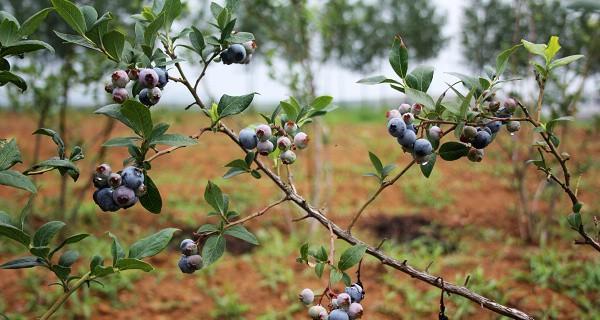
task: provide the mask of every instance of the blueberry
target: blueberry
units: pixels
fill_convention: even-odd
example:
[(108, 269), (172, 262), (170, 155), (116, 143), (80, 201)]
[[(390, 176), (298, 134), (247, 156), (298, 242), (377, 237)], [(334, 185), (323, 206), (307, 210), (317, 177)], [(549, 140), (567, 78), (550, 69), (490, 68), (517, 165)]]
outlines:
[(298, 132), (294, 137), (294, 145), (299, 149), (304, 149), (308, 146), (309, 138), (307, 134), (303, 132)]
[(489, 134), (486, 130), (482, 130), (478, 132), (477, 133), (471, 143), (474, 148), (478, 149), (482, 149), (484, 148), (491, 143), (492, 137), (490, 133)]
[(109, 187), (108, 182), (108, 178), (103, 177), (98, 175), (99, 174), (94, 174), (93, 177), (93, 183), (96, 188), (99, 189), (105, 188)]
[(244, 60), (241, 61), (240, 64), (249, 64), (253, 56), (253, 54), (247, 54)]
[(132, 68), (127, 71), (128, 76), (130, 80), (134, 81), (139, 79), (139, 70), (137, 69)]
[(113, 86), (113, 87), (124, 88), (128, 84), (129, 80), (129, 76), (128, 76), (127, 72), (126, 72), (122, 70), (118, 70), (113, 72), (111, 78)]
[(481, 162), (484, 156), (484, 150), (482, 149), (470, 148), (468, 153), (467, 156), (468, 160), (472, 161), (473, 162)]
[(413, 125), (415, 124), (407, 124), (406, 127), (406, 129), (412, 131), (416, 134), (417, 132), (417, 128)]
[(292, 145), (292, 144), (289, 138), (284, 136), (277, 138), (277, 146), (280, 150), (285, 151), (290, 149)]
[(392, 109), (386, 112), (386, 117), (388, 120), (392, 118), (400, 118), (402, 116), (399, 110), (395, 109)]
[(264, 141), (258, 142), (257, 147), (257, 152), (261, 155), (266, 156), (271, 153), (274, 149), (274, 145), (271, 141), (267, 140), (268, 141)]
[(225, 64), (228, 65), (232, 64), (234, 62), (230, 52), (229, 50), (226, 50), (220, 54), (221, 61)]
[(519, 131), (521, 126), (519, 121), (511, 121), (507, 123), (506, 127), (509, 132), (512, 133)]
[(288, 150), (282, 153), (281, 152), (280, 158), (284, 164), (288, 165), (294, 163), (296, 160), (296, 155), (292, 150)]
[(433, 126), (429, 128), (428, 133), (428, 137), (433, 140), (438, 141), (436, 140), (440, 140), (442, 133), (442, 131), (440, 127), (436, 126)]
[(517, 103), (515, 99), (511, 98), (507, 98), (504, 102), (504, 107), (511, 113), (515, 112), (518, 104)]
[(501, 107), (497, 112), (496, 110), (495, 116), (499, 118), (509, 118), (512, 116), (512, 112), (507, 108), (505, 107)]
[(482, 128), (477, 129), (479, 130), (477, 131), (485, 131), (491, 135), (492, 135), (492, 129), (486, 126)]
[(406, 124), (412, 124), (412, 123), (414, 120), (414, 115), (411, 113), (406, 113), (401, 116)]
[(477, 133), (477, 129), (475, 127), (471, 126), (465, 126), (462, 131), (460, 140), (463, 142), (468, 142), (472, 141), (475, 137)]
[(139, 198), (140, 197), (142, 197), (147, 194), (147, 188), (145, 184), (141, 184), (138, 188), (133, 191), (135, 191), (135, 195)]
[(258, 139), (256, 132), (254, 130), (247, 128), (240, 130), (239, 137), (239, 139), (242, 146), (247, 150), (251, 150), (257, 147)]
[(109, 165), (104, 163), (97, 166), (95, 170), (95, 174), (100, 177), (105, 178), (107, 179), (110, 175), (112, 171), (110, 166)]
[(420, 103), (416, 103), (412, 105), (411, 109), (411, 113), (414, 115), (419, 115), (421, 112), (423, 108), (423, 105), (419, 104)]
[(257, 126), (256, 130), (256, 134), (260, 142), (261, 141), (267, 141), (271, 137), (272, 133), (271, 127), (269, 125), (265, 124), (260, 124), (262, 125)]
[(144, 175), (142, 170), (136, 167), (132, 166), (128, 166), (121, 172), (122, 182), (123, 180), (123, 185), (133, 190), (138, 189), (144, 182)]
[(337, 298), (337, 302), (340, 308), (346, 310), (347, 310), (351, 303), (351, 299), (350, 295), (344, 292), (345, 293), (342, 293), (338, 294)]
[(284, 125), (284, 129), (287, 134), (292, 135), (298, 130), (298, 126), (295, 122), (291, 121), (287, 121)]
[(239, 44), (234, 44), (229, 47), (227, 51), (228, 51), (231, 58), (234, 63), (241, 63), (246, 57), (246, 51), (243, 45)]
[(147, 88), (152, 88), (157, 86), (159, 82), (159, 78), (158, 75), (155, 70), (148, 68), (146, 68), (139, 71), (139, 82), (142, 87)]
[(308, 305), (312, 303), (314, 299), (314, 293), (311, 289), (307, 288), (304, 288), (299, 295), (299, 300), (306, 305)]
[(193, 267), (188, 264), (188, 257), (184, 255), (182, 255), (178, 263), (179, 269), (180, 267), (181, 272), (188, 274), (191, 274), (195, 272), (196, 271)]
[(497, 111), (500, 107), (500, 102), (496, 100), (495, 100), (488, 102), (488, 109), (492, 112), (493, 112)]
[(399, 112), (402, 114), (403, 114), (407, 113), (411, 111), (412, 107), (410, 104), (404, 103), (398, 107)]
[(180, 247), (181, 253), (187, 256), (195, 255), (198, 253), (198, 249), (197, 245), (193, 240), (189, 239), (185, 239), (181, 242)]
[(200, 270), (203, 266), (203, 261), (201, 256), (197, 254), (189, 256), (188, 257), (187, 262), (189, 266), (193, 268), (195, 270)]
[(309, 317), (314, 320), (318, 320), (321, 319), (321, 316), (324, 311), (326, 313), (327, 311), (323, 306), (319, 305), (315, 305), (311, 307), (310, 307), (308, 311)]
[(361, 304), (355, 302), (350, 305), (348, 310), (347, 312), (350, 320), (351, 319), (352, 320), (361, 318), (363, 314), (363, 308)]
[(114, 86), (113, 86), (112, 82), (110, 83), (106, 83), (104, 89), (107, 93), (112, 94), (113, 90), (114, 90)]
[(254, 53), (257, 47), (256, 41), (254, 40), (249, 40), (251, 41), (244, 42), (242, 45), (244, 48), (247, 54), (250, 55)]
[(345, 311), (338, 309), (334, 310), (330, 313), (328, 320), (348, 320), (350, 319), (348, 315)]
[(122, 179), (120, 175), (116, 173), (111, 173), (108, 179), (108, 185), (113, 188), (115, 188), (119, 187), (122, 183)]
[(332, 309), (337, 309), (339, 308), (339, 304), (337, 298), (332, 298), (331, 301), (331, 305)]
[(488, 123), (487, 122), (486, 127), (490, 129), (491, 133), (493, 134), (497, 133), (500, 129), (502, 125), (502, 122), (498, 121), (492, 121)]
[(113, 190), (109, 188), (102, 188), (104, 189), (99, 189), (94, 192), (93, 197), (94, 202), (100, 207), (102, 211), (108, 212), (109, 211), (113, 212), (120, 209), (113, 199)]
[(350, 286), (345, 288), (345, 293), (347, 293), (351, 298), (352, 302), (360, 302), (364, 297), (364, 293), (363, 289), (359, 284), (355, 283)]
[(424, 157), (432, 153), (433, 152), (433, 148), (431, 143), (428, 140), (420, 138), (422, 139), (418, 139), (415, 141), (413, 149), (414, 149), (415, 156), (420, 157)]
[(143, 104), (147, 106), (152, 106), (153, 104), (150, 100), (149, 93), (149, 89), (145, 88), (141, 90), (138, 96), (139, 101)]
[(140, 91), (139, 96), (139, 101), (145, 105), (148, 106), (152, 106), (158, 103), (162, 95), (162, 91), (157, 87), (156, 87), (149, 89), (150, 88), (145, 88)]
[(417, 138), (416, 139), (416, 134), (414, 131), (410, 130), (406, 130), (403, 136), (398, 138), (397, 139), (398, 143), (404, 147), (408, 149), (412, 149)]
[(125, 209), (130, 207), (134, 205), (137, 201), (137, 197), (135, 196), (135, 192), (131, 189), (125, 186), (120, 186), (114, 190), (112, 194), (114, 202), (120, 207)]
[(406, 125), (404, 121), (400, 118), (391, 118), (388, 122), (387, 126), (388, 130), (388, 133), (394, 137), (402, 137), (405, 133), (406, 129)]
[(152, 69), (157, 73), (158, 77), (158, 82), (157, 87), (161, 89), (165, 87), (168, 82), (168, 73), (166, 69), (157, 67), (157, 68)]
[(128, 91), (124, 88), (114, 88), (112, 94), (113, 101), (119, 104), (120, 104), (126, 101), (128, 97)]

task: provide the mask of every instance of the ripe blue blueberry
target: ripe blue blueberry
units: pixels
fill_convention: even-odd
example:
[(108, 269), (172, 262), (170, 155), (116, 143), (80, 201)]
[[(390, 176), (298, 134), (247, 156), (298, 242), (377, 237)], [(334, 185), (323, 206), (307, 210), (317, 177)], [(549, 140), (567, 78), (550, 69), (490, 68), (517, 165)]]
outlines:
[(117, 203), (113, 199), (113, 190), (110, 188), (102, 188), (104, 189), (99, 189), (94, 192), (93, 197), (94, 202), (99, 206), (102, 211), (109, 212), (107, 211), (113, 212), (119, 210), (120, 208)]
[(471, 143), (474, 148), (478, 149), (482, 149), (489, 145), (491, 142), (492, 138), (491, 134), (487, 131), (486, 130), (482, 130), (477, 132)]
[(292, 144), (289, 138), (285, 136), (284, 136), (277, 138), (277, 146), (280, 150), (285, 151), (289, 150), (291, 148)]
[(118, 70), (113, 72), (111, 78), (113, 86), (114, 87), (123, 88), (127, 85), (129, 81), (129, 77), (127, 73), (123, 70)]
[(306, 305), (308, 305), (312, 303), (314, 299), (314, 293), (311, 289), (307, 288), (304, 288), (299, 295), (299, 300)]
[(350, 319), (347, 313), (344, 311), (340, 309), (335, 309), (337, 310), (333, 310), (330, 314), (328, 320), (348, 320)]
[(251, 129), (247, 128), (240, 130), (239, 137), (239, 139), (242, 146), (247, 150), (251, 150), (255, 148), (256, 148), (258, 142), (258, 138), (255, 131)]
[(310, 307), (308, 311), (309, 317), (314, 320), (318, 320), (321, 319), (323, 313), (327, 314), (327, 311), (323, 306), (319, 305), (315, 305), (311, 307)]
[(121, 186), (113, 190), (112, 194), (114, 202), (120, 207), (125, 209), (130, 207), (134, 205), (137, 201), (137, 197), (135, 196), (135, 192), (131, 189), (125, 186)]
[(142, 170), (136, 167), (132, 166), (128, 166), (122, 170), (121, 175), (123, 185), (133, 190), (135, 190), (141, 186), (144, 182), (144, 175)]
[(388, 120), (392, 118), (398, 118), (402, 116), (402, 115), (399, 110), (395, 109), (392, 109), (386, 112), (386, 117)]
[(261, 155), (266, 156), (271, 153), (274, 149), (274, 147), (273, 143), (269, 140), (265, 141), (262, 141), (258, 142), (257, 147), (257, 152)]
[(345, 288), (345, 293), (346, 293), (351, 296), (351, 301), (354, 302), (360, 302), (364, 297), (364, 293), (363, 289), (359, 284), (355, 283), (350, 286)]
[(487, 122), (486, 127), (490, 129), (491, 133), (493, 134), (497, 133), (500, 129), (502, 125), (502, 122), (498, 121), (492, 121), (488, 123)]
[(243, 45), (239, 44), (232, 44), (228, 49), (229, 54), (232, 60), (232, 62), (237, 63), (241, 63), (246, 57), (246, 51)]
[(472, 161), (473, 162), (480, 162), (483, 160), (484, 154), (484, 150), (482, 149), (478, 149), (471, 147), (473, 148), (470, 148), (468, 153), (467, 156), (468, 160)]
[(397, 108), (402, 115), (411, 111), (412, 107), (410, 104), (404, 103)]
[(417, 139), (414, 144), (413, 150), (414, 149), (415, 156), (420, 157), (424, 157), (432, 153), (433, 149), (432, 145), (428, 140), (424, 139)]
[(294, 137), (294, 145), (299, 149), (304, 149), (308, 146), (309, 138), (307, 134), (303, 132), (298, 132)]
[(122, 183), (122, 179), (120, 175), (116, 173), (111, 173), (108, 179), (108, 185), (113, 188), (115, 188), (119, 187)]
[(404, 135), (398, 138), (397, 139), (398, 143), (404, 147), (408, 149), (412, 149), (417, 138), (415, 132), (411, 130), (405, 130)]
[(413, 125), (415, 124), (407, 124), (406, 127), (406, 129), (412, 131), (416, 134), (417, 132), (417, 128)]
[(125, 88), (121, 88), (117, 87), (118, 88), (114, 88), (112, 94), (113, 101), (119, 104), (120, 104), (126, 101), (128, 97), (128, 92)]
[(143, 104), (147, 106), (151, 106), (155, 105), (159, 101), (162, 94), (161, 90), (157, 87), (156, 87), (149, 89), (150, 88), (145, 88), (141, 90), (138, 97), (139, 97), (139, 101)]
[(360, 319), (362, 317), (363, 313), (363, 308), (361, 304), (357, 303), (353, 303), (349, 306), (348, 313), (347, 311), (350, 320)]
[(187, 259), (187, 262), (190, 267), (195, 270), (200, 270), (203, 266), (203, 261), (201, 256), (197, 254), (186, 257), (188, 258)]
[(294, 163), (296, 160), (296, 155), (292, 150), (288, 150), (282, 153), (281, 152), (280, 158), (284, 164), (288, 165)]
[(512, 133), (519, 131), (521, 126), (519, 121), (511, 121), (507, 123), (506, 127), (509, 132)]
[(108, 178), (102, 177), (95, 173), (93, 176), (93, 182), (94, 186), (98, 189), (106, 188), (109, 187), (108, 182)]
[(442, 131), (440, 127), (436, 126), (433, 126), (429, 128), (428, 133), (428, 137), (433, 140), (438, 141), (436, 140), (440, 140), (442, 133)]
[(198, 249), (197, 245), (193, 240), (189, 239), (185, 239), (181, 242), (180, 247), (181, 253), (187, 256), (195, 255), (198, 253)]
[(404, 135), (406, 130), (406, 125), (402, 118), (391, 118), (388, 122), (387, 126), (389, 134), (393, 136), (394, 137), (400, 137)]
[(288, 134), (293, 136), (294, 133), (298, 130), (298, 126), (295, 122), (291, 121), (287, 121), (284, 125), (284, 131)]
[(512, 113), (509, 109), (505, 107), (501, 107), (497, 112), (496, 110), (495, 116), (499, 118), (510, 118), (512, 114)]
[(265, 141), (269, 140), (272, 135), (272, 131), (270, 126), (266, 124), (262, 124), (256, 127), (256, 134), (260, 142), (261, 141)]
[(196, 271), (188, 262), (188, 257), (184, 255), (182, 255), (178, 263), (178, 265), (182, 273), (191, 274), (195, 272)]
[(141, 69), (139, 73), (139, 82), (142, 87), (147, 88), (152, 88), (157, 86), (159, 82), (159, 78), (158, 75), (155, 70), (148, 68), (144, 68), (146, 69)]
[(161, 68), (157, 67), (153, 69), (157, 74), (158, 76), (158, 82), (157, 87), (161, 89), (165, 87), (168, 82), (168, 73), (166, 69), (165, 68)]

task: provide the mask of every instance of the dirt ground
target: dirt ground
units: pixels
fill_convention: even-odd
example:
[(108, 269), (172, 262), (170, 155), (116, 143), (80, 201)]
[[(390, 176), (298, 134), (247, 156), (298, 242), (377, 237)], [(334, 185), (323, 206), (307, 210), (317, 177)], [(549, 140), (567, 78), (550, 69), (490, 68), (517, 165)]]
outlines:
[[(249, 223), (247, 227), (265, 241), (256, 248), (232, 241), (228, 242), (228, 252), (216, 265), (190, 276), (183, 276), (177, 269), (177, 242), (211, 219), (206, 216), (208, 209), (202, 197), (207, 180), (213, 180), (232, 196), (231, 205), (244, 216), (258, 211), (281, 195), (266, 178), (256, 180), (247, 175), (224, 180), (225, 163), (242, 156), (222, 135), (210, 133), (204, 135), (197, 146), (181, 149), (154, 162), (150, 174), (162, 193), (164, 205), (161, 215), (148, 214), (139, 206), (114, 214), (103, 213), (91, 203), (92, 188), (88, 177), (97, 160), (98, 146), (104, 141), (98, 136), (107, 120), (100, 116), (76, 113), (70, 124), (66, 140), (69, 147), (79, 141), (85, 141), (86, 159), (78, 162), (83, 174), (78, 182), (69, 181), (67, 210), (59, 212), (54, 209), (59, 192), (58, 173), (52, 172), (36, 179), (40, 191), (31, 222), (38, 225), (55, 218), (77, 223), (66, 230), (69, 234), (84, 229), (97, 237), (94, 241), (110, 243), (105, 231), (115, 232), (127, 244), (162, 227), (176, 227), (182, 229), (168, 250), (150, 259), (156, 270), (139, 276), (119, 275), (103, 289), (87, 289), (69, 301), (59, 319), (306, 319), (306, 312), (293, 296), (306, 286), (320, 291), (326, 284), (326, 277), (319, 280), (309, 268), (295, 262), (299, 244), (327, 245), (328, 231), (307, 220), (291, 222), (303, 213), (291, 206), (282, 205), (273, 209), (262, 219)], [(446, 279), (463, 284), (466, 275), (470, 275), (469, 288), (501, 299), (504, 303), (543, 318), (554, 319), (599, 319), (582, 313), (575, 296), (581, 294), (598, 299), (597, 291), (567, 293), (552, 288), (552, 277), (543, 283), (528, 282), (532, 257), (550, 251), (569, 254), (569, 260), (598, 265), (597, 253), (589, 248), (572, 245), (577, 235), (569, 230), (565, 222), (570, 209), (568, 198), (554, 188), (548, 188), (536, 204), (535, 217), (543, 223), (544, 244), (526, 244), (519, 240), (519, 200), (514, 188), (515, 181), (507, 155), (500, 145), (492, 144), (483, 163), (438, 161), (431, 178), (426, 180), (416, 168), (382, 193), (363, 215), (354, 233), (375, 246), (386, 237), (384, 249), (397, 258), (424, 270), (432, 262), (429, 271)], [(381, 123), (327, 123), (329, 135), (324, 154), (326, 174), (321, 186), (322, 205), (335, 223), (346, 227), (358, 208), (377, 187), (376, 180), (361, 175), (371, 169), (366, 151), (377, 153), (385, 163), (395, 163), (401, 169), (410, 159), (386, 133), (383, 118)], [(439, 291), (367, 258), (361, 276), (367, 290), (364, 319), (437, 319)], [(53, 280), (41, 270), (3, 270), (0, 274), (0, 311), (12, 316), (23, 313), (25, 319), (37, 317), (57, 294), (58, 287), (46, 287)], [(571, 165), (574, 169), (574, 180), (580, 181), (578, 194), (587, 206), (585, 212), (598, 212), (600, 135), (579, 128), (570, 130), (561, 147), (572, 155)], [(34, 114), (1, 113), (0, 138), (16, 137), (26, 164), (31, 164), (34, 145), (31, 135), (37, 123)], [(447, 298), (449, 319), (498, 319), (497, 315), (454, 295)], [(155, 120), (175, 121), (169, 132), (192, 134), (207, 123), (198, 112), (180, 113), (154, 113)], [(302, 150), (293, 169), (299, 193), (309, 196), (309, 154)], [(16, 198), (21, 205), (26, 201), (26, 193), (2, 187), (0, 191), (0, 208), (17, 214)], [(535, 193), (544, 177), (531, 166), (527, 171), (527, 188), (530, 195)], [(110, 148), (105, 161), (118, 168), (126, 153), (122, 148)], [(0, 261), (19, 256), (19, 251), (0, 247)], [(94, 253), (82, 248), (83, 259), (78, 264), (83, 270)], [(110, 137), (128, 136), (126, 128), (117, 124)], [(46, 136), (42, 155), (51, 155), (56, 151)], [(93, 249), (110, 256), (108, 245), (94, 245)], [(215, 312), (240, 308), (247, 307), (240, 315)], [(500, 141), (505, 147), (510, 145), (512, 138), (505, 134)], [(76, 213), (73, 209), (81, 192), (83, 202)], [(415, 246), (415, 239), (426, 239), (426, 245)], [(441, 248), (432, 258), (426, 250)], [(239, 129), (245, 125), (234, 121), (229, 125)], [(531, 141), (526, 132), (522, 132), (523, 140)], [(474, 277), (478, 269), (484, 270), (480, 277)], [(340, 251), (346, 246), (339, 240)]]

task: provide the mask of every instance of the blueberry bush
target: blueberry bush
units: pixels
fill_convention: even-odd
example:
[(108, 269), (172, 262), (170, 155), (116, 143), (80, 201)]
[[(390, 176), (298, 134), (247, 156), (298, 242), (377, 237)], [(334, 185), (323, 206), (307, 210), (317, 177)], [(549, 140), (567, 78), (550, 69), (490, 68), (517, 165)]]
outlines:
[[(108, 80), (104, 88), (115, 103), (98, 108), (95, 113), (117, 120), (131, 130), (130, 136), (110, 138), (102, 146), (127, 148), (129, 156), (120, 163), (100, 163), (92, 174), (95, 190), (91, 196), (101, 212), (120, 212), (138, 204), (152, 214), (162, 213), (163, 201), (159, 188), (151, 178), (153, 162), (181, 148), (192, 147), (209, 134), (223, 135), (240, 148), (241, 156), (225, 164), (224, 177), (230, 179), (247, 173), (256, 179), (269, 179), (281, 192), (281, 199), (246, 217), (235, 211), (229, 197), (215, 183), (208, 181), (203, 198), (212, 209), (207, 214), (211, 222), (201, 226), (180, 243), (181, 257), (173, 263), (185, 274), (192, 274), (218, 261), (224, 254), (228, 235), (258, 246), (258, 238), (243, 224), (267, 214), (269, 210), (284, 203), (293, 203), (306, 214), (295, 221), (314, 219), (330, 233), (330, 244), (302, 244), (296, 262), (313, 270), (317, 277), (327, 276), (327, 286), (316, 291), (308, 287), (299, 293), (299, 304), (306, 305), (308, 318), (333, 320), (358, 319), (369, 313), (359, 304), (368, 297), (369, 279), (361, 279), (362, 259), (372, 258), (429, 285), (440, 288), (439, 319), (447, 319), (444, 293), (462, 296), (495, 313), (517, 319), (534, 319), (525, 312), (502, 304), (460, 285), (455, 284), (386, 255), (381, 249), (383, 243), (372, 247), (350, 233), (367, 208), (387, 188), (399, 181), (406, 172), (417, 168), (428, 179), (438, 161), (471, 161), (474, 165), (485, 160), (485, 149), (493, 147), (498, 134), (518, 135), (522, 126), (530, 125), (540, 138), (533, 143), (539, 157), (527, 161), (549, 180), (559, 185), (573, 205), (566, 219), (579, 238), (574, 243), (591, 247), (600, 252), (597, 230), (584, 224), (583, 208), (571, 179), (568, 163), (571, 156), (559, 150), (560, 140), (554, 130), (559, 123), (574, 120), (569, 117), (545, 119), (542, 110), (546, 83), (553, 72), (583, 57), (579, 54), (557, 58), (560, 47), (558, 37), (552, 36), (547, 44), (523, 41), (497, 55), (495, 67), (482, 75), (475, 76), (453, 73), (457, 79), (436, 99), (427, 93), (434, 75), (433, 67), (420, 65), (409, 68), (409, 52), (401, 37), (395, 36), (389, 55), (389, 62), (397, 76), (373, 76), (358, 81), (364, 84), (385, 84), (411, 101), (386, 112), (386, 131), (405, 153), (409, 164), (396, 173), (396, 164), (384, 164), (376, 154), (368, 153), (375, 171), (365, 175), (376, 179), (379, 186), (357, 211), (346, 229), (337, 225), (300, 195), (294, 183), (294, 163), (311, 144), (306, 128), (317, 119), (337, 109), (329, 95), (303, 101), (292, 97), (280, 102), (271, 113), (262, 114), (262, 123), (248, 123), (238, 131), (228, 127), (228, 118), (239, 117), (251, 104), (256, 93), (237, 96), (223, 94), (218, 101), (207, 103), (199, 97), (198, 86), (207, 73), (210, 64), (251, 64), (258, 42), (252, 33), (237, 31), (234, 13), (239, 1), (226, 1), (225, 7), (213, 2), (210, 7), (212, 17), (207, 28), (181, 27), (175, 24), (183, 8), (180, 0), (156, 0), (133, 17), (135, 29), (126, 34), (110, 22), (116, 18), (109, 12), (100, 14), (92, 6), (80, 6), (67, 0), (52, 0), (52, 7), (40, 11), (21, 25), (8, 13), (0, 12), (0, 56), (20, 55), (36, 50), (52, 48), (43, 43), (26, 39), (50, 12), (55, 12), (71, 27), (72, 33), (55, 33), (66, 43), (83, 47), (113, 62), (114, 69), (106, 70)], [(168, 228), (132, 243), (126, 251), (115, 234), (110, 233), (112, 261), (105, 264), (102, 256), (94, 255), (85, 274), (72, 274), (71, 267), (80, 254), (67, 246), (87, 239), (88, 233), (75, 234), (56, 244), (51, 241), (67, 225), (60, 221), (49, 221), (30, 234), (27, 230), (28, 205), (17, 220), (3, 211), (0, 215), (0, 235), (21, 244), (29, 254), (0, 265), (1, 269), (42, 268), (51, 271), (63, 293), (40, 318), (49, 319), (82, 285), (92, 285), (113, 274), (128, 270), (152, 271), (152, 266), (145, 259), (160, 253), (169, 243), (178, 228)], [(85, 157), (80, 146), (73, 146), (68, 154), (59, 134), (52, 129), (41, 128), (33, 133), (49, 136), (57, 147), (57, 156), (35, 164), (23, 172), (10, 169), (22, 159), (16, 142), (3, 140), (0, 151), (0, 184), (26, 190), (35, 196), (36, 188), (28, 176), (56, 171), (77, 181), (81, 173), (75, 162)], [(162, 91), (181, 84), (188, 90), (192, 101), (185, 109), (198, 107), (210, 124), (193, 134), (168, 133), (170, 125), (153, 118), (152, 107), (160, 102)], [(530, 106), (502, 93), (503, 75), (512, 54), (523, 51), (529, 52), (539, 91), (536, 105)], [(2, 57), (1, 85), (11, 84), (25, 90), (27, 85), (18, 75), (11, 73), (8, 61)], [(188, 78), (183, 68), (183, 57), (193, 56), (191, 63), (197, 62), (201, 71), (196, 79)], [(335, 243), (339, 239), (352, 245), (337, 256)]]

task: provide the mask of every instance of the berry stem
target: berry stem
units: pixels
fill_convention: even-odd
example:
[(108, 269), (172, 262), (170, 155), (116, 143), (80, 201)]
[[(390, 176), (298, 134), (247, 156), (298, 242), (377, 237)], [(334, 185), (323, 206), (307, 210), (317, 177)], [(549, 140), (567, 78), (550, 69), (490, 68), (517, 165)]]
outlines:
[(81, 277), (74, 285), (74, 286), (60, 296), (46, 312), (42, 316), (39, 320), (46, 320), (50, 318), (68, 299), (68, 298), (84, 284), (91, 279), (91, 274), (92, 273), (88, 272)]

